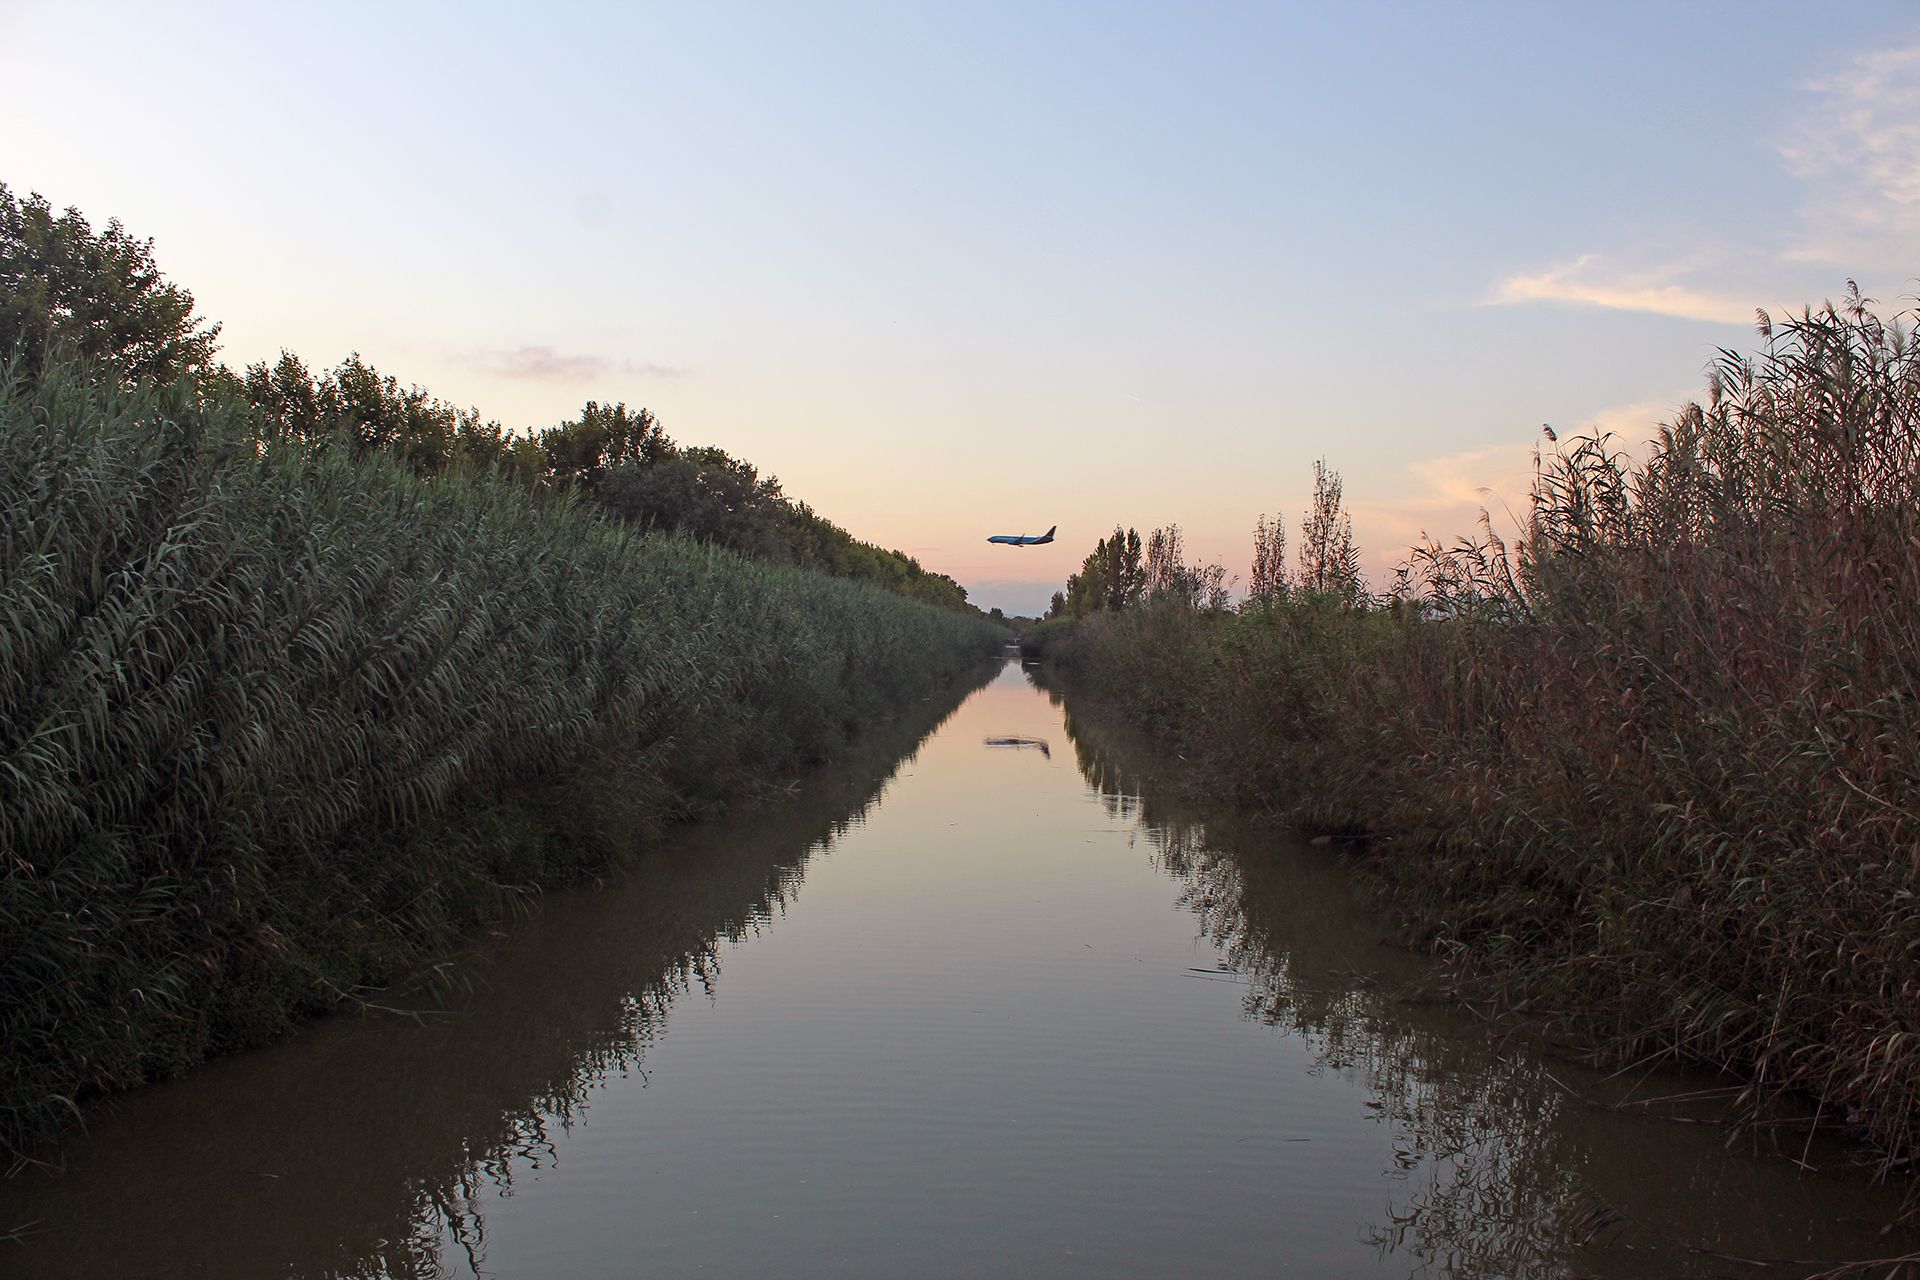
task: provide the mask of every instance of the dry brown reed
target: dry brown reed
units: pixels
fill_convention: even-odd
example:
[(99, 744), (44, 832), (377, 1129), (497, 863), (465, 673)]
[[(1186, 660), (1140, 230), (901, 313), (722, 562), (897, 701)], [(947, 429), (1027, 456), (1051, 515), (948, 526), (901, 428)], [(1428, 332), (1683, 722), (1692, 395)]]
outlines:
[(1884, 321), (1853, 291), (1843, 301), (1764, 328), (1759, 355), (1721, 354), (1703, 400), (1680, 413), (1637, 464), (1601, 436), (1550, 445), (1543, 455), (1527, 528), (1510, 543), (1491, 534), (1415, 554), (1398, 598), (1348, 610), (1310, 600), (1256, 605), (1231, 616), (1162, 609), (1087, 618), (1064, 643), (1078, 683), (1114, 694), (1243, 802), (1295, 823), (1377, 837), (1370, 860), (1413, 926), (1431, 946), (1510, 982), (1619, 1055), (1702, 1061), (1743, 1073), (1754, 1101), (1786, 1088), (1815, 1098), (1823, 1116), (1851, 1121), (1898, 1159), (1920, 1148), (1920, 364), (1907, 315)]

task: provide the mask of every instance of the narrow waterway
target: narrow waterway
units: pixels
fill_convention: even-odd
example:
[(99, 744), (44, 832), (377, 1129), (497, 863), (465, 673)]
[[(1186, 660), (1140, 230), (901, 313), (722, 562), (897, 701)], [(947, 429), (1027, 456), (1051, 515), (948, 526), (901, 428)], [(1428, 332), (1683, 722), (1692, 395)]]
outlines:
[(1181, 810), (1155, 794), (1152, 752), (1078, 722), (1012, 664), (915, 745), (934, 714), (759, 811), (690, 832), (600, 887), (562, 895), (476, 946), (450, 1014), (343, 1017), (96, 1110), (58, 1177), (29, 1171), (0, 1188), (0, 1276), (28, 1277), (1243, 1276), (1805, 1276), (1817, 1267), (1753, 1268), (1728, 1258), (1842, 1260), (1920, 1251), (1920, 1236), (1893, 1228), (1901, 1198), (1788, 1120), (1732, 1141), (1712, 1106), (1654, 1100), (1713, 1089), (1714, 1080), (1641, 1072), (1609, 1078), (1492, 1032), (1467, 1009), (1406, 995), (1422, 964), (1395, 946), (1335, 855)]

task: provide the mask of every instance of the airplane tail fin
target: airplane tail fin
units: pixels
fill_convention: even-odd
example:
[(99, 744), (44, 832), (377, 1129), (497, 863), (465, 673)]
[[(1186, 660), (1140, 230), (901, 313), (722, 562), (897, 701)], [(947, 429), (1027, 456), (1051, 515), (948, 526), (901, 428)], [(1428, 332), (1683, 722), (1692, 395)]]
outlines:
[(1049, 538), (1053, 537), (1058, 525), (1050, 527), (1045, 536)]

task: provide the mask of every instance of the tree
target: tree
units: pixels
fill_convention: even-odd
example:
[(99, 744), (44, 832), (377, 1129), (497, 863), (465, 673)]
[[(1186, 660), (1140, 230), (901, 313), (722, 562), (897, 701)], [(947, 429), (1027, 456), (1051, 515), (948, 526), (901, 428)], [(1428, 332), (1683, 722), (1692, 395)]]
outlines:
[(1315, 462), (1315, 489), (1311, 509), (1303, 521), (1296, 586), (1300, 589), (1347, 608), (1361, 604), (1363, 596), (1357, 549), (1352, 538), (1351, 516), (1342, 508), (1342, 479), (1322, 459)]
[(1117, 525), (1112, 536), (1107, 542), (1108, 565), (1106, 573), (1108, 609), (1118, 612), (1141, 600), (1145, 584), (1142, 542), (1137, 530), (1129, 528), (1124, 533)]
[(624, 464), (652, 465), (673, 455), (676, 447), (652, 413), (644, 408), (633, 414), (624, 403), (605, 405), (589, 400), (578, 419), (541, 433), (540, 442), (547, 456), (549, 472), (559, 485), (577, 486), (591, 493), (608, 473)]
[(544, 469), (544, 464), (529, 454), (526, 440), (510, 436), (497, 422), (482, 419), (476, 410), (456, 408), (416, 386), (402, 388), (395, 377), (381, 373), (355, 353), (317, 381), (298, 358), (285, 351), (272, 367), (262, 362), (249, 366), (238, 386), (263, 423), (284, 434), (311, 439), (336, 437), (349, 443), (358, 455), (380, 450), (401, 458), (419, 476), (435, 476), (455, 467), (512, 474), (532, 483)]
[(1079, 571), (1069, 576), (1065, 591), (1067, 615), (1077, 618), (1105, 609), (1108, 593), (1105, 574), (1108, 557), (1107, 539), (1102, 538), (1084, 560)]
[(192, 294), (164, 281), (152, 256), (152, 240), (134, 240), (116, 219), (98, 234), (75, 208), (55, 216), (47, 200), (36, 193), (20, 201), (0, 182), (0, 361), (16, 361), (27, 376), (36, 377), (55, 353), (105, 360), (127, 381), (173, 381), (185, 375), (212, 372), (219, 328), (194, 316)]
[(760, 558), (792, 559), (786, 534), (789, 511), (776, 478), (760, 478), (755, 467), (716, 448), (689, 448), (645, 460), (639, 455), (615, 465), (598, 483), (595, 496), (605, 510), (615, 517), (652, 529), (675, 531)]
[(1152, 603), (1172, 605), (1188, 609), (1224, 609), (1230, 599), (1226, 570), (1218, 564), (1185, 564), (1182, 528), (1177, 524), (1154, 530), (1148, 539), (1143, 596)]
[(1182, 528), (1177, 524), (1153, 530), (1148, 540), (1145, 569), (1145, 593), (1150, 600), (1160, 601), (1172, 598), (1183, 598), (1187, 595), (1182, 578), (1182, 565), (1184, 554)]
[(1066, 594), (1067, 611), (1074, 617), (1101, 611), (1119, 611), (1138, 603), (1142, 596), (1146, 581), (1141, 540), (1137, 530), (1116, 527), (1111, 537), (1099, 540), (1084, 562), (1080, 571), (1069, 578)]
[(1270, 603), (1283, 599), (1287, 593), (1286, 554), (1286, 535), (1284, 522), (1279, 516), (1270, 521), (1264, 513), (1257, 518), (1247, 600), (1253, 603)]

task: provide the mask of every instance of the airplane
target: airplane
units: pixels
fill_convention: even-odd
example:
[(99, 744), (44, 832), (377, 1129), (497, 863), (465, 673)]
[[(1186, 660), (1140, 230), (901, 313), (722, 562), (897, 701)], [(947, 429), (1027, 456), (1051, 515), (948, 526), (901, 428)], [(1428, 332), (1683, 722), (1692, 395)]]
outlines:
[(1018, 546), (1041, 545), (1053, 542), (1056, 526), (1051, 527), (1044, 535), (995, 535), (988, 538), (990, 543)]

